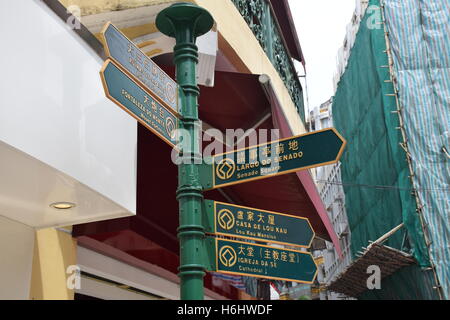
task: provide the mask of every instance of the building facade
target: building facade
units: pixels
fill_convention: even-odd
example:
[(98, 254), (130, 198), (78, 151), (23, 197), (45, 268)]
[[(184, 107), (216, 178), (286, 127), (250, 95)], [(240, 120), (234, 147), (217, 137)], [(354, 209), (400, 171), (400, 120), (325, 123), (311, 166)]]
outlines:
[[(0, 7), (1, 20), (9, 29), (5, 39), (9, 44), (0, 61), (0, 65), (8, 76), (1, 85), (0, 122), (0, 251), (2, 258), (0, 265), (1, 299), (179, 299), (178, 266), (179, 262), (178, 227), (178, 204), (175, 198), (177, 183), (177, 167), (171, 161), (172, 149), (106, 98), (99, 75), (106, 56), (100, 31), (109, 20), (170, 76), (174, 78), (173, 41), (159, 33), (155, 26), (155, 15), (175, 1), (90, 0), (32, 1), (3, 1)], [(197, 41), (200, 53), (199, 73), (201, 130), (215, 129), (223, 133), (228, 129), (241, 129), (245, 132), (278, 129), (282, 137), (305, 133), (302, 89), (292, 59), (305, 63), (287, 1), (256, 0), (252, 1), (227, 0), (223, 1), (198, 0), (192, 1), (208, 10), (215, 19), (215, 28)], [(204, 198), (308, 217), (318, 237), (332, 242), (340, 252), (340, 245), (310, 172), (306, 170), (262, 181), (256, 181), (206, 193)], [(248, 299), (269, 297), (269, 282), (246, 278), (229, 278), (208, 274), (205, 278), (205, 299)], [(237, 141), (222, 141), (224, 147), (236, 148)]]
[[(342, 273), (352, 260), (351, 249), (351, 236), (345, 206), (345, 193), (342, 185), (341, 172), (341, 163), (336, 163), (338, 164), (325, 166), (314, 169), (314, 177), (316, 181), (320, 195), (323, 201), (331, 222), (338, 237), (342, 251), (342, 255), (338, 253), (333, 243), (326, 241), (325, 248), (314, 252), (314, 256), (324, 262), (319, 267), (318, 279), (319, 287), (319, 295), (321, 300), (337, 300), (347, 298), (341, 294), (329, 291), (325, 289), (338, 275)], [(311, 111), (309, 121), (310, 131), (314, 131), (333, 127), (332, 106), (332, 98)]]

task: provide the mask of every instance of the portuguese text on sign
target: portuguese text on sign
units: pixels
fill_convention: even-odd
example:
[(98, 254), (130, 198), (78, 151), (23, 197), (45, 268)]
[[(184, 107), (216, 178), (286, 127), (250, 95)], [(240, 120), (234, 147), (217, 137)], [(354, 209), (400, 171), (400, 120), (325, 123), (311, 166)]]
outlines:
[(209, 200), (205, 200), (203, 209), (206, 232), (211, 234), (229, 236), (240, 238), (295, 246), (309, 248), (314, 238), (315, 234), (307, 218), (284, 214), (247, 207), (228, 204)]
[(171, 109), (177, 117), (180, 113), (178, 102), (179, 85), (171, 78), (155, 63), (118, 29), (112, 23), (107, 23), (101, 33), (105, 44), (105, 51), (108, 57), (120, 65), (134, 78), (142, 85), (153, 93), (156, 99)]
[(332, 128), (275, 141), (218, 155), (213, 157), (210, 165), (203, 165), (201, 181), (204, 190), (208, 190), (265, 178), (334, 163), (339, 160), (345, 148), (346, 142), (334, 128)]
[(176, 131), (178, 127), (178, 118), (173, 115), (168, 109), (153, 98), (137, 83), (125, 73), (112, 61), (108, 59), (105, 63), (100, 73), (106, 96), (112, 101), (128, 113), (148, 129), (158, 136), (164, 141), (172, 147), (175, 147), (177, 142)]
[(292, 250), (272, 247), (245, 242), (211, 238), (207, 240), (207, 252), (208, 262), (207, 267), (209, 271), (230, 274), (271, 279), (298, 282), (312, 284), (317, 274), (317, 267), (311, 254), (307, 252), (303, 252)]

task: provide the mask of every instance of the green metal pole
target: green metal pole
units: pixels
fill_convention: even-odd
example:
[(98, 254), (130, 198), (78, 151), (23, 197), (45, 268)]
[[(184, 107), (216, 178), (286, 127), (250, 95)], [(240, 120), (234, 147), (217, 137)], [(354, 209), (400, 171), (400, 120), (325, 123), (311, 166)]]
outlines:
[(177, 192), (177, 199), (179, 203), (179, 213), (180, 225), (178, 229), (178, 236), (180, 243), (180, 265), (179, 269), (180, 285), (180, 296), (182, 300), (202, 300), (204, 296), (204, 285), (203, 280), (205, 273), (203, 258), (205, 236), (201, 210), (203, 197), (199, 174), (199, 166), (202, 162), (199, 137), (200, 133), (198, 113), (198, 97), (200, 92), (197, 83), (196, 65), (198, 64), (198, 49), (195, 43), (198, 36), (205, 34), (212, 28), (214, 22), (212, 17), (205, 9), (190, 3), (177, 3), (159, 12), (156, 21), (157, 28), (164, 34), (176, 39), (176, 45), (174, 49), (174, 59), (176, 66), (176, 79), (184, 93), (181, 97), (181, 126), (188, 134), (188, 141), (183, 141), (180, 155), (184, 161), (179, 166), (179, 184)]

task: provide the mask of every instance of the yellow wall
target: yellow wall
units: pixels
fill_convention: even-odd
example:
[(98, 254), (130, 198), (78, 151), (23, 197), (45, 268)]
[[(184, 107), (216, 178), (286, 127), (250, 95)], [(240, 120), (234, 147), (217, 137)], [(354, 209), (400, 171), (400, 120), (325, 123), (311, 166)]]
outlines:
[(0, 300), (24, 300), (29, 298), (30, 287), (35, 233), (34, 229), (18, 222), (9, 219), (0, 215)]
[(82, 16), (95, 14), (112, 11), (122, 10), (150, 5), (166, 3), (167, 2), (175, 2), (172, 0), (59, 0), (64, 6), (68, 7), (73, 5), (80, 7)]
[(67, 288), (67, 276), (66, 271), (68, 266), (76, 264), (76, 241), (70, 234), (53, 229), (45, 229), (36, 231), (31, 285), (30, 294), (30, 299), (37, 300), (70, 300), (74, 298), (74, 291)]

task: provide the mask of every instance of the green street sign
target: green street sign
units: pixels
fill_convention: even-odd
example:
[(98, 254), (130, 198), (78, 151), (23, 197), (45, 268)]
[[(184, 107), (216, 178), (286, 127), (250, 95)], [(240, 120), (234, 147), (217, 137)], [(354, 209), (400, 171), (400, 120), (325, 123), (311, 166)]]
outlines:
[(205, 232), (210, 234), (228, 236), (245, 239), (309, 248), (311, 245), (315, 234), (308, 219), (301, 217), (234, 205), (209, 200), (205, 200), (203, 206)]
[(208, 238), (206, 242), (206, 254), (207, 270), (221, 273), (271, 279), (297, 282), (302, 283), (312, 284), (317, 274), (317, 267), (312, 256), (309, 252), (303, 252), (281, 248), (277, 248), (253, 243), (220, 239)]
[(170, 108), (175, 115), (179, 116), (180, 112), (178, 104), (178, 97), (179, 87), (177, 83), (172, 79), (155, 63), (118, 29), (112, 24), (109, 21), (104, 27), (101, 33), (103, 38), (106, 55), (122, 67), (130, 76), (138, 81), (145, 89), (150, 91), (159, 102)]
[(335, 163), (340, 159), (346, 144), (345, 139), (333, 128), (323, 130), (279, 140), (214, 156), (211, 160), (212, 164), (204, 164), (201, 168), (201, 183), (205, 191), (209, 190), (242, 183), (254, 180), (266, 178)]
[(161, 104), (150, 95), (136, 82), (129, 76), (117, 65), (112, 61), (108, 59), (104, 64), (100, 72), (101, 77), (105, 93), (108, 98), (128, 113), (134, 118), (172, 147), (176, 147), (176, 130), (178, 127), (178, 118), (173, 115), (166, 107)]

